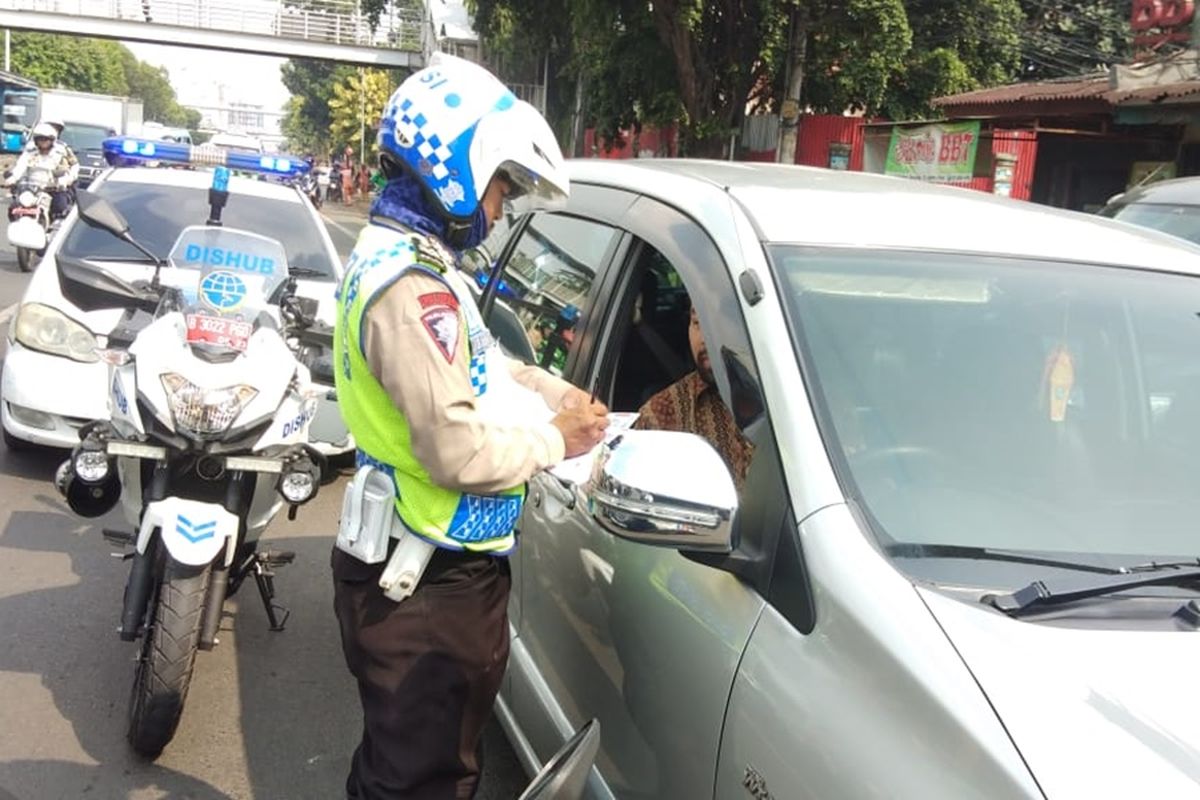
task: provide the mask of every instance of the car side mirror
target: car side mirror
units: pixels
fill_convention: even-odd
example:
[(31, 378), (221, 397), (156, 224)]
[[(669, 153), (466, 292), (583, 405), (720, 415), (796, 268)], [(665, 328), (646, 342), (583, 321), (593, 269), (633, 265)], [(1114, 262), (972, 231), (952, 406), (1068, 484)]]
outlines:
[(105, 230), (120, 238), (125, 238), (129, 231), (129, 224), (116, 208), (103, 198), (97, 195), (89, 193), (78, 197), (76, 201), (80, 217), (90, 226)]
[(577, 800), (582, 794), (599, 748), (600, 740), (600, 725), (598, 720), (592, 718), (570, 738), (556, 754), (549, 759), (518, 800)]
[(733, 524), (738, 506), (737, 491), (725, 461), (708, 442), (695, 434), (671, 431), (630, 430), (625, 432), (601, 449), (596, 458), (588, 488), (593, 516), (602, 527), (621, 538), (652, 545), (692, 551), (727, 553), (733, 550)]

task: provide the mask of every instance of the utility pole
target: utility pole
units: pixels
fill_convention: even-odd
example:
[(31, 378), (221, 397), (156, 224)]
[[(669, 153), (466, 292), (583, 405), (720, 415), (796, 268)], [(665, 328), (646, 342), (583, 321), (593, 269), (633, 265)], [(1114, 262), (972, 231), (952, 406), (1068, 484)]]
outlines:
[(360, 90), (360, 147), (359, 151), (360, 161), (360, 166), (365, 165), (366, 161), (365, 156), (365, 123), (366, 119), (365, 92), (365, 72), (364, 68), (359, 66)]
[(10, 29), (5, 28), (5, 35), (4, 58), (4, 71), (11, 71), (11, 34)]
[(776, 158), (779, 163), (795, 163), (800, 115), (800, 99), (806, 54), (807, 32), (802, 22), (799, 9), (794, 7), (791, 12), (786, 89), (780, 112), (780, 130)]

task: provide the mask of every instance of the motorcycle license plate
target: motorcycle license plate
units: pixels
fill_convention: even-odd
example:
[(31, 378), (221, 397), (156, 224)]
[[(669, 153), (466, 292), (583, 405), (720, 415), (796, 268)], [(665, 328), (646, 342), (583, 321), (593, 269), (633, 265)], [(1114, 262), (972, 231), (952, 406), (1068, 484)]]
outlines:
[(189, 313), (186, 317), (187, 331), (187, 343), (192, 344), (207, 344), (235, 350), (240, 352), (246, 350), (249, 339), (253, 332), (253, 323), (217, 317)]
[(46, 246), (46, 232), (34, 216), (21, 216), (10, 222), (7, 229), (7, 236), (9, 243), (16, 247), (22, 247), (33, 250), (40, 250)]

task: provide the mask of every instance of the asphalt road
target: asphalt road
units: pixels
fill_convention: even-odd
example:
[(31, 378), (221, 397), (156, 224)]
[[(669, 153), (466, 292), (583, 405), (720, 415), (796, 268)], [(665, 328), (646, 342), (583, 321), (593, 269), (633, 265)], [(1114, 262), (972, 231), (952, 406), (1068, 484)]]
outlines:
[[(175, 739), (155, 764), (134, 757), (124, 741), (126, 707), (133, 672), (134, 644), (121, 642), (115, 634), (128, 564), (109, 555), (115, 549), (100, 537), (101, 528), (124, 526), (117, 512), (96, 521), (73, 517), (52, 487), (51, 476), (64, 455), (55, 452), (13, 453), (0, 446), (0, 800), (109, 799), (146, 800), (332, 800), (340, 798), (350, 755), (360, 735), (361, 717), (354, 685), (343, 663), (333, 609), (327, 557), (341, 502), (341, 482), (325, 488), (290, 524), (282, 514), (267, 531), (265, 546), (296, 551), (296, 563), (278, 570), (276, 599), (291, 610), (286, 632), (271, 633), (254, 586), (248, 582), (227, 605), (218, 648), (198, 656), (185, 712)], [(495, 722), (485, 736), (485, 777), (479, 800), (515, 798), (526, 779)], [(0, 333), (4, 333), (29, 277), (18, 272), (12, 249), (0, 245)], [(330, 207), (327, 220), (338, 251), (350, 251), (362, 213)]]

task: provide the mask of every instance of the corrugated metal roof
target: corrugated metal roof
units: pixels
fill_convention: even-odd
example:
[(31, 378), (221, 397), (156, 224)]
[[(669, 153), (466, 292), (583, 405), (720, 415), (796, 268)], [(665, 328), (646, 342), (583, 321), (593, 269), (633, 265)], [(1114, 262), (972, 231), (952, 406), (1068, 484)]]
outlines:
[(1200, 97), (1200, 80), (1186, 81), (1127, 89), (1112, 89), (1107, 73), (1066, 79), (1020, 83), (937, 98), (932, 101), (934, 106), (946, 109), (968, 106), (976, 106), (1096, 100), (1113, 107), (1121, 105), (1140, 105)]
[(986, 105), (1038, 101), (1093, 99), (1102, 99), (1110, 90), (1108, 73), (1097, 73), (1092, 75), (1061, 79), (1020, 83), (935, 98), (932, 102), (935, 107), (950, 108), (962, 105)]

